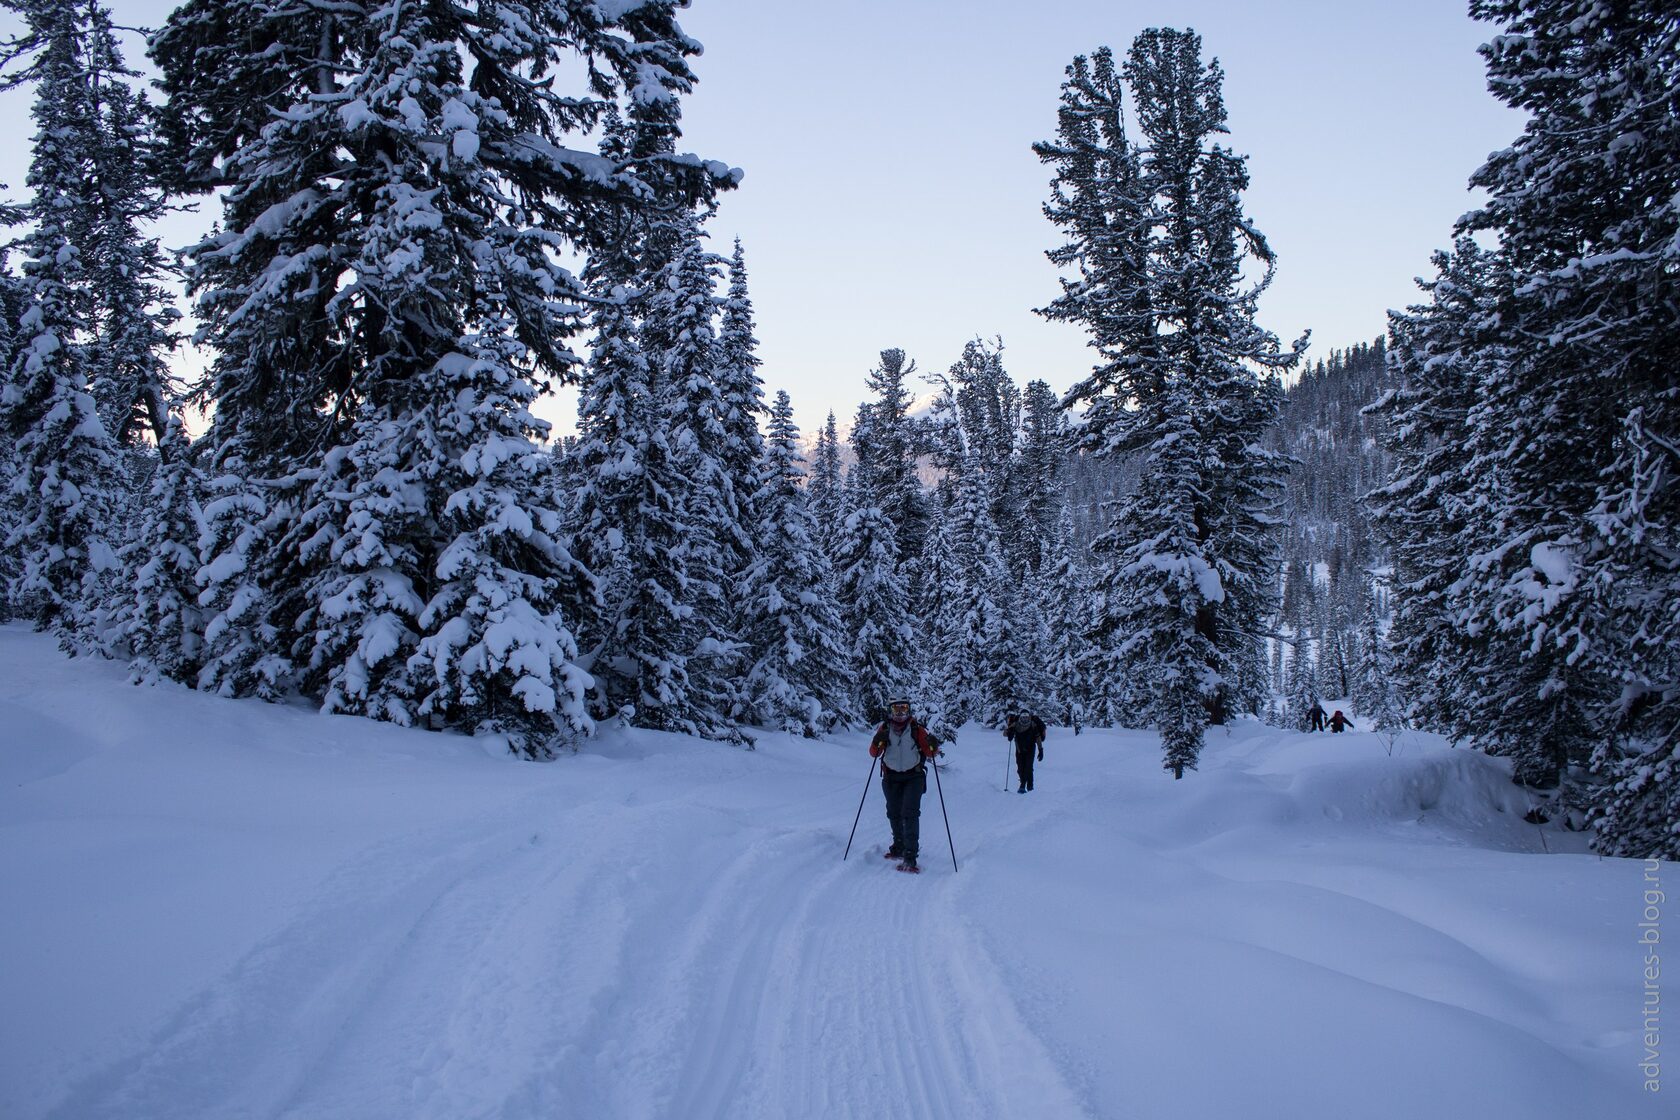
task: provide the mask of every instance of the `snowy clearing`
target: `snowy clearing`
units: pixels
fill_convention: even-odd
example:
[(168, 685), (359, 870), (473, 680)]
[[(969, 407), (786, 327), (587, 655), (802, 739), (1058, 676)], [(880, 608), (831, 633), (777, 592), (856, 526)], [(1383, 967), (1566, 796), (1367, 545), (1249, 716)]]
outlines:
[(952, 749), (942, 782), (962, 871), (954, 875), (934, 789), (923, 803), (923, 876), (892, 874), (879, 788), (871, 790), (850, 860), (840, 859), (868, 767), (864, 734), (825, 744), (767, 735), (755, 752), (649, 732), (608, 729), (586, 752), (548, 764), (515, 763), (467, 739), (127, 683), (118, 665), (63, 660), (45, 637), (0, 627), (0, 956), (0, 1115), (9, 1118), (647, 1118), (934, 1117), (1557, 1118), (1658, 1116), (1638, 1070), (1642, 864), (1587, 855), (1578, 837), (1522, 823), (1523, 798), (1497, 762), (1411, 734), (1391, 758), (1372, 734), (1300, 736), (1252, 724), (1211, 734), (1200, 772), (1173, 783), (1151, 734), (1051, 732), (1033, 794), (1003, 793), (1008, 750), (1000, 735), (973, 728)]

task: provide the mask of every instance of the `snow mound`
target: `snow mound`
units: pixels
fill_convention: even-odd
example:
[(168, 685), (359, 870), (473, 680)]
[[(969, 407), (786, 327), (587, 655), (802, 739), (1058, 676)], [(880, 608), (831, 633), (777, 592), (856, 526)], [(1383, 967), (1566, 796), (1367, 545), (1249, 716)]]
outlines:
[[(1313, 740), (1280, 746), (1252, 769), (1255, 776), (1285, 779), (1284, 789), (1302, 818), (1316, 816), (1350, 825), (1414, 824), (1470, 844), (1509, 850), (1530, 850), (1540, 846), (1535, 827), (1522, 820), (1536, 799), (1511, 781), (1511, 763), (1472, 751), (1452, 749), (1431, 738), (1408, 733), (1400, 738), (1392, 755), (1376, 734), (1349, 733), (1335, 737), (1322, 733)], [(1584, 850), (1585, 840), (1564, 834), (1562, 842), (1570, 850)]]

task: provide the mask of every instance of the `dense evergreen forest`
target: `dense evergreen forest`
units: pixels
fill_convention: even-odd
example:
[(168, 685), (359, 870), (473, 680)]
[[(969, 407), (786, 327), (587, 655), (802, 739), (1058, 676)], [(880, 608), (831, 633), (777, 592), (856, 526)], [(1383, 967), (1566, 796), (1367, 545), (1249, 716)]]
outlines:
[[(1244, 208), (1248, 162), (1228, 145), (1222, 73), (1194, 32), (1157, 28), (1073, 59), (1039, 145), (1060, 282), (1039, 313), (1088, 337), (1094, 362), (1065, 393), (1009, 375), (1000, 341), (975, 340), (955, 357), (882, 350), (856, 414), (805, 439), (785, 391), (765, 399), (745, 247), (711, 248), (705, 227), (740, 173), (682, 149), (682, 103), (697, 81), (674, 1), (507, 0), (491, 5), (191, 0), (149, 37), (159, 94), (138, 91), (107, 8), (84, 0), (5, 0), (26, 26), (4, 49), (5, 83), (34, 90), (36, 135), (27, 196), (4, 214), (20, 233), (0, 282), (0, 422), (6, 431), (1, 610), (56, 634), (67, 652), (126, 660), (138, 681), (169, 679), (229, 697), (302, 698), (326, 711), (496, 736), (530, 759), (578, 744), (609, 719), (751, 745), (755, 727), (819, 736), (876, 721), (887, 699), (908, 694), (939, 737), (1029, 705), (1055, 724), (1154, 727), (1173, 777), (1192, 776), (1207, 727), (1247, 716), (1292, 723), (1333, 700), (1381, 730), (1430, 729), (1499, 756), (1609, 854), (1680, 855), (1680, 48), (1680, 20), (1653, 0), (1609, 7), (1572, 0), (1475, 0), (1493, 94), (1529, 114), (1524, 133), (1472, 175), (1488, 199), (1452, 229), (1414, 308), (1393, 316), (1388, 337), (1319, 355), (1258, 325), (1257, 306), (1278, 259)], [(175, 269), (146, 231), (163, 208), (208, 200), (216, 219)], [(175, 285), (184, 286), (212, 363), (193, 385), (177, 380)], [(532, 405), (562, 384), (580, 392), (577, 437), (556, 445)]]

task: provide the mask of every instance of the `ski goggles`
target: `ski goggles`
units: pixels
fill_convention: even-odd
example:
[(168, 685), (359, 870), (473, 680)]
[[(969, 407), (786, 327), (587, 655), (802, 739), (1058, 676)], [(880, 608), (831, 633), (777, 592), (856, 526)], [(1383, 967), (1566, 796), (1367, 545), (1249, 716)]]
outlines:
[(889, 710), (891, 714), (900, 715), (908, 714), (910, 710), (910, 704), (901, 702), (891, 704)]

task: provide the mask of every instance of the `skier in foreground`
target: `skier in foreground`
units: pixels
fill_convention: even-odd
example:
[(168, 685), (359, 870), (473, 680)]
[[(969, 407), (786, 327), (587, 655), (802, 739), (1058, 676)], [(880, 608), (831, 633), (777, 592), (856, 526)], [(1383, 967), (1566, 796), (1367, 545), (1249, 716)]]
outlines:
[(869, 747), (870, 754), (881, 761), (883, 790), (893, 843), (886, 853), (887, 858), (901, 860), (899, 871), (918, 873), (920, 803), (927, 786), (926, 761), (937, 756), (937, 747), (924, 726), (912, 718), (908, 699), (894, 699), (889, 704), (889, 718), (877, 728)]

